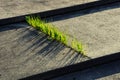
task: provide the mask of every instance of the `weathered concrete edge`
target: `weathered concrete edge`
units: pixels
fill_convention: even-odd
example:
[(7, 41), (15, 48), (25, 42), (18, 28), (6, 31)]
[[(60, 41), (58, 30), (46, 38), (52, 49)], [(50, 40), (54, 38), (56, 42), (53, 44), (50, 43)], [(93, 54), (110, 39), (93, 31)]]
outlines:
[(14, 17), (7, 18), (3, 19), (0, 19), (0, 26), (7, 25), (14, 23), (25, 21), (25, 16), (33, 15), (36, 16), (40, 16), (42, 18), (46, 18), (54, 16), (68, 13), (76, 11), (78, 11), (90, 8), (100, 6), (109, 4), (117, 2), (120, 2), (120, 0), (98, 0), (100, 1), (96, 1), (83, 4), (72, 6), (67, 7), (63, 8), (59, 8), (59, 9), (52, 10), (41, 12), (31, 14), (27, 14)]
[(109, 63), (113, 61), (119, 60), (120, 58), (120, 52), (116, 53), (110, 55), (104, 56), (97, 58), (89, 60), (88, 60), (84, 62), (79, 63), (68, 66), (67, 66), (60, 68), (52, 70), (42, 73), (30, 76), (25, 78), (19, 79), (20, 80), (50, 80), (52, 78), (58, 77), (63, 75), (77, 71), (80, 71), (88, 68), (93, 67), (107, 63)]

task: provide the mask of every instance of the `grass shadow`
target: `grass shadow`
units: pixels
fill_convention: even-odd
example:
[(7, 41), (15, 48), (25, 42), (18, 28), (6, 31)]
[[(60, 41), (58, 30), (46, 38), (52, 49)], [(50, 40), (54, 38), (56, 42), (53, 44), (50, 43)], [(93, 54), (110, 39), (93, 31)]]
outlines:
[[(70, 52), (74, 52), (74, 51), (68, 48), (68, 49), (66, 52), (65, 50), (67, 47), (61, 43), (55, 40), (48, 40), (47, 35), (46, 35), (42, 33), (37, 31), (38, 30), (32, 29), (25, 29), (18, 34), (21, 34), (21, 36), (15, 41), (19, 42), (20, 45), (25, 46), (27, 46), (16, 56), (28, 56), (25, 61), (26, 62), (27, 62), (35, 58), (37, 57), (35, 56), (41, 56), (42, 58), (40, 60), (41, 64), (44, 60), (45, 59), (47, 59), (52, 61), (52, 60), (56, 62), (58, 61), (55, 61), (55, 58), (59, 57), (59, 55), (62, 56), (60, 55), (65, 55), (61, 57), (61, 61), (60, 59), (58, 64), (55, 65), (60, 65), (58, 66), (69, 64), (69, 60), (70, 62), (77, 60), (78, 59), (72, 60), (74, 58), (78, 58), (77, 55), (78, 56), (81, 54), (75, 53), (70, 54), (72, 53)], [(46, 65), (48, 62), (49, 64), (49, 61), (43, 64)], [(76, 56), (76, 57), (71, 57), (75, 54)], [(64, 53), (64, 54), (61, 53), (65, 52)], [(69, 59), (70, 57), (70, 60)]]

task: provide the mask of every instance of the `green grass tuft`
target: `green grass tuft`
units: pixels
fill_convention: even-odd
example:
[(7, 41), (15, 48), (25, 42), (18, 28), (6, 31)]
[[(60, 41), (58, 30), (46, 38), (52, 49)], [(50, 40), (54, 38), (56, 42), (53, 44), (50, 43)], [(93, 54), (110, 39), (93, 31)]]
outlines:
[(28, 23), (30, 25), (36, 29), (44, 33), (49, 36), (49, 39), (53, 39), (58, 41), (69, 47), (73, 49), (79, 53), (83, 54), (84, 56), (85, 54), (82, 43), (79, 42), (75, 39), (71, 39), (73, 40), (69, 43), (71, 43), (69, 46), (68, 42), (70, 37), (62, 32), (56, 28), (51, 24), (46, 22), (47, 21), (40, 19), (42, 18), (30, 16), (26, 16), (26, 20)]

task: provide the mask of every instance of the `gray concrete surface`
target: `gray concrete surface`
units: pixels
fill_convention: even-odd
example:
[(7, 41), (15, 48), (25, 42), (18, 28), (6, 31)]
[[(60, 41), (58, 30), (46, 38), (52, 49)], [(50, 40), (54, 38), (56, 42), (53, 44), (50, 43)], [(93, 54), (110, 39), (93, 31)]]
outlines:
[(26, 14), (39, 12), (53, 9), (64, 7), (75, 5), (89, 2), (95, 1), (97, 0), (58, 0), (60, 1), (54, 0), (0, 0), (0, 19), (3, 18), (11, 17), (16, 16), (22, 15)]
[(76, 72), (66, 75), (56, 78), (50, 80), (120, 80), (120, 63), (119, 65), (120, 61), (119, 59), (119, 61), (115, 61), (110, 63), (99, 66), (98, 66), (91, 68), (81, 71)]
[(102, 7), (95, 8), (90, 10), (86, 10), (69, 14), (65, 15), (58, 16), (54, 18), (52, 18), (53, 20), (55, 19), (57, 20), (51, 23), (57, 26), (57, 28), (58, 28), (63, 31), (70, 35), (70, 36), (75, 38), (83, 43), (83, 45), (85, 45), (86, 54), (91, 57), (94, 58), (102, 56), (107, 55), (118, 52), (120, 51), (120, 32), (119, 34), (120, 28), (120, 1), (119, 3), (106, 6)]
[(72, 50), (59, 43), (55, 41), (51, 41), (47, 39), (47, 36), (42, 33), (39, 33), (35, 30), (26, 24), (24, 23), (17, 23), (19, 24), (14, 24), (7, 26), (0, 27), (0, 76), (1, 74), (0, 79), (3, 80), (14, 80), (25, 77), (35, 74), (43, 72), (60, 67), (61, 67), (72, 64), (87, 60), (87, 58), (85, 58)]
[[(41, 33), (39, 33), (33, 29), (25, 23), (16, 23), (18, 24), (14, 24), (7, 26), (1, 26), (0, 29), (0, 79), (3, 80), (16, 80), (16, 79), (28, 76), (39, 73), (59, 67), (76, 63), (78, 62), (87, 60), (88, 59), (84, 58), (80, 55), (79, 55), (72, 50), (57, 42), (53, 41), (49, 41), (45, 35)], [(120, 51), (120, 45), (119, 47), (120, 38), (119, 34), (120, 26), (119, 28), (120, 20), (120, 3), (116, 3), (118, 4), (111, 5), (107, 7), (102, 7), (90, 10), (87, 10), (82, 12), (78, 12), (67, 15), (57, 16), (54, 18), (52, 23), (57, 26), (60, 30), (64, 31), (72, 37), (74, 37), (73, 36), (79, 40), (81, 40), (87, 47), (85, 48), (88, 55), (93, 58), (109, 54)], [(66, 0), (65, 4), (64, 1), (60, 0), (62, 2), (60, 2), (53, 0), (49, 1), (45, 0), (43, 1), (41, 0), (18, 0), (20, 1), (14, 0), (1, 0), (0, 3), (0, 18), (4, 18), (28, 13), (32, 13), (46, 10), (50, 9), (54, 9), (59, 7), (63, 7), (69, 5), (73, 5), (78, 4), (77, 1), (79, 2), (78, 0), (74, 1)], [(113, 78), (116, 77), (113, 73)], [(85, 0), (86, 2), (89, 0)], [(33, 5), (35, 6), (30, 6)]]

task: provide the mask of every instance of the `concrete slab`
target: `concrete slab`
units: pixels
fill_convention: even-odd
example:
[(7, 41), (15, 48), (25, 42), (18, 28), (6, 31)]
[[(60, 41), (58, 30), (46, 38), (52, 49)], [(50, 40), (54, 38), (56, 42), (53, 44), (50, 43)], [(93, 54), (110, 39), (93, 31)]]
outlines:
[[(28, 76), (42, 72), (64, 66), (76, 63), (87, 60), (89, 60), (80, 55), (61, 44), (55, 41), (49, 41), (45, 35), (41, 33), (39, 33), (33, 29), (25, 23), (17, 23), (19, 24), (14, 24), (7, 26), (1, 26), (0, 29), (0, 79), (5, 80), (12, 79), (10, 80), (15, 80), (24, 77)], [(119, 41), (120, 43), (119, 33), (120, 27), (119, 29), (120, 19), (120, 14), (119, 16), (120, 10), (120, 3), (119, 3), (106, 7), (102, 7), (94, 9), (88, 10), (86, 10), (82, 12), (78, 12), (67, 15), (58, 16), (54, 18), (50, 18), (52, 19), (59, 20), (57, 21), (51, 22), (63, 31), (65, 31), (72, 37), (76, 37), (77, 39), (82, 41), (87, 47), (85, 48), (87, 52), (87, 55), (93, 58), (109, 54), (120, 51)], [(22, 0), (21, 1), (21, 3), (26, 4), (24, 5), (26, 6), (17, 8), (14, 6), (12, 10), (8, 7), (6, 10), (1, 7), (1, 12), (3, 9), (3, 11), (1, 18), (2, 18), (19, 15), (20, 14), (24, 14), (32, 12), (37, 12), (39, 8), (35, 7), (35, 5), (29, 12), (29, 10), (34, 2), (30, 1), (31, 5), (25, 5), (29, 3), (26, 3)], [(15, 5), (19, 1), (13, 2), (16, 0), (13, 0), (7, 3), (13, 5), (15, 2)], [(40, 11), (49, 9), (48, 6), (46, 8), (40, 7), (39, 6)], [(32, 10), (36, 8), (36, 11)], [(37, 0), (36, 2), (35, 0), (36, 4), (37, 6)], [(57, 5), (59, 4), (55, 3), (57, 7)], [(66, 6), (65, 3), (64, 6)], [(29, 6), (29, 8), (26, 7)], [(53, 7), (52, 3), (51, 4)], [(52, 9), (54, 8), (49, 8)]]
[(98, 1), (96, 0), (58, 0), (60, 1), (54, 0), (18, 0), (20, 1), (16, 0), (0, 0), (0, 19), (3, 18), (11, 17), (16, 16), (27, 14), (39, 12), (49, 10), (56, 9), (58, 8), (70, 6), (84, 3), (95, 1)]
[[(80, 41), (85, 45), (86, 53), (89, 56), (93, 58), (99, 57), (102, 56), (107, 55), (118, 52), (120, 51), (120, 33), (119, 35), (120, 27), (120, 3), (117, 3), (110, 5), (93, 9), (89, 10), (85, 10), (80, 12), (74, 12), (70, 14), (65, 15), (61, 15), (54, 17), (56, 18), (51, 18), (54, 22), (51, 23), (57, 26), (57, 28), (58, 28), (64, 32), (65, 32), (71, 36), (71, 37), (75, 38)], [(54, 21), (56, 19), (58, 21)]]
[(58, 43), (60, 42), (52, 41), (48, 40), (46, 35), (35, 30), (26, 24), (24, 23), (19, 23), (17, 24), (13, 24), (8, 26), (4, 26), (0, 27), (0, 80), (14, 80), (18, 79), (32, 75), (54, 69), (68, 65), (74, 64), (80, 62), (87, 60), (89, 59), (87, 58), (86, 58), (63, 45), (64, 44)]
[(91, 68), (81, 71), (80, 71), (73, 73), (62, 76), (57, 78), (51, 79), (52, 80), (120, 80), (120, 64), (117, 63), (120, 63), (120, 59), (119, 61), (112, 62), (108, 64), (103, 64), (105, 65), (98, 66)]

